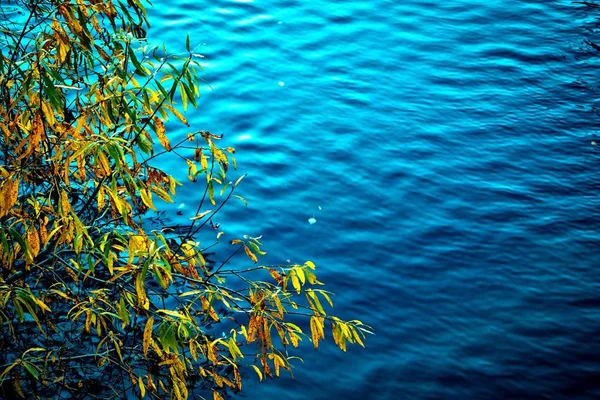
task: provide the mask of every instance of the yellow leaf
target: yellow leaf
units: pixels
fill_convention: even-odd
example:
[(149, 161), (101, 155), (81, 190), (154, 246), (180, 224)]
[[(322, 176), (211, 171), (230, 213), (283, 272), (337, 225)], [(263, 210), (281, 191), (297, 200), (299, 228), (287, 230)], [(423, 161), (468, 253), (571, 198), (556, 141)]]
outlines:
[(186, 159), (186, 161), (188, 165), (188, 179), (189, 179), (194, 182), (196, 181), (196, 178), (195, 178), (197, 170), (197, 165), (196, 167), (195, 163), (188, 159)]
[(213, 391), (214, 394), (213, 399), (214, 400), (224, 400), (222, 396), (216, 391)]
[(159, 186), (155, 185), (151, 186), (151, 191), (155, 193), (158, 197), (164, 201), (169, 203), (173, 203), (174, 201), (171, 197), (163, 188)]
[(165, 134), (166, 130), (165, 129), (164, 124), (160, 118), (156, 117), (154, 117), (154, 122), (156, 130), (156, 134), (158, 138), (160, 143), (167, 151), (171, 151), (173, 149), (172, 148), (168, 139)]
[(146, 206), (154, 211), (158, 211), (155, 207), (152, 202), (152, 193), (146, 189), (142, 188), (140, 190), (140, 196), (142, 200), (142, 201)]
[(97, 154), (96, 161), (96, 165), (100, 167), (103, 175), (101, 176), (107, 176), (111, 174), (111, 170), (109, 162), (104, 152), (100, 152)]
[(102, 211), (103, 210), (105, 205), (106, 195), (104, 185), (101, 185), (99, 189), (98, 188), (97, 199), (98, 207), (98, 211)]
[(315, 265), (312, 261), (306, 261), (304, 265), (308, 266), (310, 269), (315, 270), (316, 266)]
[(228, 348), (234, 360), (235, 361), (238, 357), (243, 358), (243, 354), (242, 354), (233, 337), (230, 337), (230, 338), (227, 343)]
[(360, 335), (357, 331), (353, 326), (351, 326), (349, 327), (355, 341), (364, 348), (365, 347), (360, 337)]
[(288, 335), (290, 339), (290, 341), (294, 347), (298, 347), (300, 338), (295, 332), (289, 331), (288, 330)]
[(324, 339), (324, 318), (313, 315), (310, 320), (311, 337), (315, 349), (317, 349), (319, 340), (322, 338)]
[(139, 235), (131, 235), (129, 239), (129, 243), (128, 244), (130, 256), (136, 252), (139, 251), (146, 252), (148, 251), (148, 247), (145, 236)]
[(201, 160), (200, 158), (201, 165), (201, 169), (203, 170), (207, 170), (208, 168), (207, 157), (203, 154), (201, 154)]
[(38, 299), (35, 299), (36, 304), (43, 310), (48, 312), (52, 312), (52, 311), (45, 303)]
[(30, 151), (36, 152), (36, 153), (40, 151), (39, 146), (43, 132), (44, 132), (44, 128), (41, 115), (41, 111), (37, 110), (39, 111), (35, 113), (33, 120), (32, 127), (30, 134), (28, 138), (29, 142), (29, 146)]
[(0, 195), (2, 198), (0, 205), (0, 217), (7, 215), (17, 201), (18, 197), (19, 179), (13, 181), (10, 177), (3, 181), (3, 185), (0, 189)]
[(202, 218), (208, 214), (212, 212), (212, 210), (207, 210), (203, 212), (199, 214), (198, 214), (195, 216), (190, 218), (190, 220), (197, 220)]
[(189, 344), (190, 354), (192, 357), (194, 361), (196, 361), (198, 357), (198, 355), (196, 345), (197, 342), (194, 340), (190, 340)]
[(252, 252), (246, 245), (244, 245), (244, 249), (247, 256), (255, 263), (259, 262), (258, 261), (257, 256), (253, 253)]
[(191, 320), (188, 317), (178, 312), (173, 311), (165, 309), (160, 309), (156, 311), (159, 312), (160, 312), (170, 316), (173, 317), (186, 321)]
[(153, 317), (150, 317), (146, 323), (143, 335), (143, 352), (144, 356), (146, 356), (150, 345), (153, 341), (152, 336), (153, 325), (154, 319)]
[(143, 381), (141, 376), (138, 376), (138, 383), (142, 399), (144, 396), (145, 398), (145, 389), (146, 389)]
[(27, 241), (31, 255), (32, 259), (36, 257), (39, 253), (40, 249), (40, 242), (38, 233), (35, 227), (31, 226), (30, 230), (28, 232), (27, 237)]
[(297, 270), (294, 270), (290, 271), (289, 275), (292, 281), (293, 288), (297, 291), (298, 295), (301, 291), (301, 287), (300, 282), (297, 276), (296, 271)]
[(54, 125), (56, 121), (55, 118), (54, 112), (49, 103), (48, 103), (44, 101), (41, 105), (42, 110), (46, 119), (47, 120), (49, 125)]
[(137, 305), (147, 310), (149, 309), (149, 300), (147, 297), (144, 286), (144, 274), (140, 272), (137, 275), (135, 279), (135, 286), (137, 297)]
[(259, 368), (255, 365), (250, 365), (252, 366), (259, 377), (260, 382), (261, 381), (263, 380), (263, 376), (262, 373)]
[(304, 285), (306, 280), (304, 272), (302, 268), (301, 267), (297, 267), (296, 269), (295, 267), (295, 271), (302, 285)]
[(62, 211), (62, 216), (66, 216), (71, 210), (71, 208), (69, 200), (68, 195), (65, 190), (62, 190), (60, 194), (60, 207)]
[(170, 176), (168, 177), (169, 181), (169, 191), (174, 197), (176, 193), (176, 187), (177, 185), (181, 186), (183, 185), (172, 177)]
[(189, 125), (187, 119), (176, 109), (169, 104), (165, 104), (165, 107), (169, 109), (183, 124), (188, 125)]

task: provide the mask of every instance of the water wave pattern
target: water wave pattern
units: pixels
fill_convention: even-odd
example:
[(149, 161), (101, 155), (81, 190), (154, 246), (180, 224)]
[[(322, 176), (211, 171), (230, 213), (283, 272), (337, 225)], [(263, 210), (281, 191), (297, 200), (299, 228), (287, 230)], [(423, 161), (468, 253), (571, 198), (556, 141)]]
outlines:
[[(172, 49), (183, 49), (187, 32), (205, 58), (207, 89), (199, 108), (189, 116), (197, 128), (223, 134), (238, 149), (239, 165), (248, 175), (242, 190), (250, 206), (230, 207), (219, 218), (228, 235), (262, 235), (269, 251), (264, 262), (315, 260), (328, 289), (336, 292), (341, 317), (359, 317), (377, 330), (364, 349), (352, 348), (345, 355), (331, 345), (312, 352), (308, 347), (292, 378), (259, 384), (250, 373), (244, 388), (247, 398), (343, 399), (545, 399), (599, 398), (600, 386), (599, 178), (598, 127), (598, 54), (583, 42), (597, 35), (593, 9), (569, 1), (515, 0), (493, 1), (336, 1), (258, 0), (203, 2), (176, 0), (151, 11), (151, 40), (167, 43)], [(196, 187), (184, 187), (180, 201), (191, 204), (200, 198)], [(174, 214), (169, 218), (184, 223), (187, 217)]]

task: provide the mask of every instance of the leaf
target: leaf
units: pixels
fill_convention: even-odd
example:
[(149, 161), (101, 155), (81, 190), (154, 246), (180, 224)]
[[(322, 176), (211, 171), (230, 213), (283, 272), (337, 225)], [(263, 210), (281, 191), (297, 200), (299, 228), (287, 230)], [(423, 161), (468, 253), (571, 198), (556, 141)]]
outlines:
[(14, 205), (18, 199), (19, 179), (14, 180), (9, 177), (9, 178), (3, 181), (3, 185), (0, 189), (0, 194), (1, 198), (0, 203), (0, 217), (7, 215)]
[(209, 181), (207, 185), (208, 191), (209, 199), (213, 206), (217, 204), (216, 203), (214, 199), (214, 190), (212, 181), (213, 180)]
[(143, 335), (143, 352), (144, 356), (146, 356), (150, 345), (153, 340), (152, 337), (153, 326), (154, 318), (150, 317), (146, 323)]
[(160, 309), (156, 311), (159, 312), (160, 312), (170, 316), (176, 318), (186, 321), (190, 320), (188, 317), (178, 312), (170, 310), (164, 309)]
[(248, 247), (249, 246), (244, 245), (244, 249), (247, 256), (255, 263), (259, 262), (257, 256), (253, 253), (252, 252)]
[(52, 312), (52, 310), (42, 301), (36, 298), (35, 297), (35, 302), (43, 311), (48, 312)]
[(37, 370), (36, 366), (32, 364), (27, 362), (23, 362), (23, 366), (32, 377), (37, 380), (39, 379), (39, 371)]
[(237, 358), (238, 357), (242, 358), (244, 357), (242, 353), (236, 343), (233, 336), (231, 337), (230, 337), (227, 343), (228, 348), (234, 360), (235, 362)]
[(151, 191), (155, 193), (158, 197), (164, 201), (169, 203), (173, 203), (174, 201), (167, 191), (165, 191), (162, 187), (155, 185), (151, 186)]
[(321, 338), (324, 338), (324, 325), (323, 318), (316, 316), (312, 316), (310, 320), (311, 337), (315, 350), (318, 349), (318, 343)]
[(242, 197), (237, 195), (234, 195), (232, 196), (237, 198), (244, 203), (245, 206), (248, 206), (248, 202)]
[(263, 379), (263, 376), (261, 371), (260, 370), (256, 365), (252, 364), (251, 366), (253, 367), (258, 376), (260, 381), (264, 380)]
[(141, 397), (144, 398), (145, 396), (145, 391), (146, 389), (143, 381), (141, 376), (138, 376), (138, 383), (140, 391)]
[(149, 73), (149, 71), (141, 65), (136, 56), (134, 51), (133, 51), (132, 47), (129, 47), (129, 53), (128, 51), (129, 56), (129, 60), (133, 63), (134, 67), (135, 67), (136, 73), (142, 76), (147, 76)]
[(196, 182), (197, 167), (195, 163), (192, 161), (188, 159), (186, 159), (186, 161), (188, 165), (188, 179), (193, 182)]
[(279, 272), (272, 268), (270, 268), (269, 271), (271, 276), (277, 281), (278, 285), (282, 285), (283, 281), (281, 276)]
[(302, 285), (304, 285), (306, 280), (306, 278), (303, 270), (301, 267), (297, 267), (294, 269)]
[(31, 227), (27, 234), (27, 240), (31, 254), (32, 261), (39, 254), (40, 250), (40, 241), (38, 232), (33, 225)]
[(237, 187), (240, 182), (244, 179), (246, 175), (243, 175), (239, 177), (236, 181), (233, 186), (236, 187)]
[(156, 131), (156, 134), (160, 143), (167, 151), (171, 151), (173, 149), (172, 148), (168, 139), (165, 134), (166, 130), (163, 122), (160, 118), (156, 117), (154, 117), (154, 123)]
[(300, 294), (301, 290), (301, 285), (296, 273), (296, 270), (292, 270), (289, 274), (291, 281), (292, 279), (292, 284), (297, 293)]
[(256, 253), (257, 253), (262, 256), (266, 255), (267, 253), (263, 251), (259, 248), (257, 244), (252, 241), (249, 241), (248, 244), (251, 249)]
[(176, 116), (181, 122), (187, 126), (189, 126), (188, 120), (175, 108), (169, 104), (165, 104), (165, 107), (170, 110), (172, 114)]
[(326, 315), (326, 314), (317, 296), (313, 290), (309, 289), (306, 293), (311, 304), (311, 308), (313, 308), (313, 311), (318, 312), (322, 315)]
[(212, 210), (207, 210), (203, 212), (199, 214), (198, 214), (195, 216), (190, 218), (190, 220), (197, 220), (202, 218), (208, 214), (212, 212)]
[(224, 398), (218, 393), (220, 392), (214, 391), (213, 392), (213, 400), (224, 400)]
[(360, 334), (361, 336), (362, 332), (359, 333), (355, 327), (351, 326), (349, 326), (349, 328), (355, 341), (361, 346), (364, 348), (365, 346), (360, 337)]
[(154, 205), (153, 206), (152, 197), (152, 193), (146, 189), (142, 188), (140, 188), (139, 192), (142, 201), (146, 206), (154, 211), (158, 211)]
[(135, 286), (137, 297), (137, 305), (145, 310), (149, 310), (149, 300), (146, 294), (144, 286), (144, 272), (140, 272), (136, 275), (135, 282)]
[(53, 83), (45, 72), (41, 73), (44, 85), (43, 84), (44, 90), (50, 101), (54, 109), (62, 109), (62, 100)]

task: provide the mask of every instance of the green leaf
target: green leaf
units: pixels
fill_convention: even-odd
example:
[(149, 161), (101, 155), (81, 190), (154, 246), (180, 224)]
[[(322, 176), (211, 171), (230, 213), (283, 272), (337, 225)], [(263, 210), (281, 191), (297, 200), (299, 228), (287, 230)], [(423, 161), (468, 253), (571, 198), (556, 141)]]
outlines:
[(41, 73), (44, 85), (43, 86), (45, 94), (47, 95), (49, 99), (51, 104), (55, 110), (62, 109), (62, 99), (53, 83), (44, 71)]
[(214, 189), (213, 185), (212, 180), (208, 182), (208, 188), (207, 186), (208, 191), (209, 199), (211, 203), (213, 206), (217, 204), (216, 203), (214, 199)]
[(135, 70), (137, 74), (143, 76), (147, 76), (149, 73), (140, 63), (137, 58), (134, 51), (133, 50), (129, 45), (128, 48), (129, 60), (133, 63)]
[(13, 228), (9, 228), (9, 232), (13, 239), (17, 241), (19, 244), (24, 255), (26, 259), (30, 259), (30, 253), (27, 244), (18, 231), (17, 231)]
[(261, 250), (254, 242), (250, 241), (248, 243), (249, 247), (251, 247), (254, 252), (255, 252), (262, 256), (267, 254), (267, 253)]

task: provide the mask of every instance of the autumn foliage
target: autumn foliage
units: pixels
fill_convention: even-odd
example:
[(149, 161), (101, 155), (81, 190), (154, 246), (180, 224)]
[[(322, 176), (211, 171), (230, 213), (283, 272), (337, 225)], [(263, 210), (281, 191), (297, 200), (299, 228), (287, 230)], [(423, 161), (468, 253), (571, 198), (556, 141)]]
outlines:
[[(260, 265), (258, 257), (265, 254), (260, 238), (245, 237), (226, 241), (212, 221), (225, 204), (246, 202), (235, 193), (244, 175), (227, 178), (237, 168), (233, 148), (220, 146), (222, 136), (198, 129), (185, 117), (188, 106), (196, 106), (201, 87), (199, 58), (186, 40), (187, 54), (170, 54), (166, 48), (152, 48), (145, 38), (148, 25), (146, 10), (140, 0), (30, 0), (0, 3), (0, 398), (172, 398), (207, 397), (218, 399), (243, 389), (242, 378), (257, 375), (260, 380), (292, 370), (293, 349), (308, 341), (316, 348), (328, 334), (343, 351), (348, 343), (362, 344), (368, 327), (357, 321), (341, 321), (326, 310), (332, 305), (331, 294), (321, 288), (313, 262), (291, 265)], [(179, 185), (196, 185), (202, 196), (188, 225), (163, 226), (157, 212), (164, 202), (173, 202)], [(165, 156), (179, 159), (188, 176), (180, 183), (156, 161)], [(167, 129), (176, 122), (190, 131), (187, 137), (175, 144)], [(221, 248), (222, 261), (210, 259), (214, 249)]]

